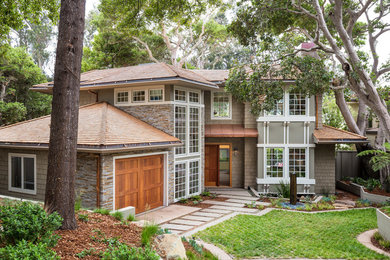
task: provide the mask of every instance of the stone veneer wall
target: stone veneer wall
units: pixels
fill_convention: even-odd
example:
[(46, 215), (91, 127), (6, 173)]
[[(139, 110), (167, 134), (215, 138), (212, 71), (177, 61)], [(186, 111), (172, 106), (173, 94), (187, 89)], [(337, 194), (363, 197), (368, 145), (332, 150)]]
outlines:
[[(46, 184), (46, 180), (48, 161), (48, 151), (44, 150), (12, 149), (2, 148), (0, 151), (0, 194), (3, 195), (15, 197), (40, 201), (44, 201)], [(8, 188), (8, 153), (23, 154), (32, 154), (36, 155), (36, 179), (37, 191), (35, 195), (9, 191)], [(82, 200), (82, 206), (92, 208), (96, 207), (96, 155), (85, 153), (78, 153), (77, 158), (77, 164), (76, 181), (75, 185), (76, 195), (79, 194)]]
[(97, 208), (97, 192), (96, 188), (97, 176), (97, 156), (99, 155), (87, 153), (78, 153), (77, 160), (77, 165), (76, 180), (75, 184), (76, 198), (80, 197), (82, 202), (82, 207), (87, 208)]
[(123, 110), (137, 118), (153, 126), (162, 131), (171, 135), (174, 135), (174, 105), (168, 104), (162, 104), (160, 105), (156, 104), (151, 105), (127, 106), (117, 107)]
[[(100, 195), (101, 201), (101, 207), (106, 208), (112, 210), (114, 205), (113, 206), (114, 187), (113, 183), (114, 179), (113, 176), (114, 172), (113, 162), (115, 156), (135, 155), (138, 154), (141, 156), (144, 154), (151, 153), (168, 152), (168, 156), (167, 160), (168, 166), (168, 187), (175, 187), (174, 186), (174, 153), (172, 148), (168, 149), (154, 149), (142, 150), (130, 152), (123, 153), (109, 154), (102, 155), (101, 162), (102, 166), (101, 175), (101, 184), (100, 182), (101, 191)], [(174, 201), (174, 188), (168, 188), (168, 204)]]
[(315, 149), (315, 176), (316, 182), (315, 189), (315, 193), (324, 193), (335, 194), (335, 180), (336, 182), (335, 173), (335, 145), (331, 144), (332, 145), (317, 145)]
[(257, 138), (244, 138), (245, 142), (245, 146), (244, 167), (244, 186), (246, 189), (249, 185), (250, 186), (256, 189), (257, 187), (257, 181), (256, 183), (257, 175)]

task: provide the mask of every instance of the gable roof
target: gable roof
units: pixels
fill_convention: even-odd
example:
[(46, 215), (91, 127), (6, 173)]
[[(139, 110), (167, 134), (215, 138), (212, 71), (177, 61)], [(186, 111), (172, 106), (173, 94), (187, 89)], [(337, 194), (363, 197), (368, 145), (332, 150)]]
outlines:
[[(79, 112), (78, 143), (78, 150), (110, 151), (123, 150), (128, 150), (140, 148), (150, 148), (176, 146), (181, 144), (180, 140), (159, 130), (152, 126), (105, 102), (101, 102), (80, 107)], [(0, 146), (8, 146), (37, 147), (48, 148), (50, 133), (50, 126), (51, 116), (46, 116), (35, 119), (18, 123), (0, 128)]]
[[(163, 63), (150, 63), (148, 64), (143, 64), (135, 66), (89, 71), (81, 74), (80, 81), (80, 89), (82, 90), (97, 89), (107, 87), (121, 87), (133, 85), (156, 84), (177, 84), (175, 83), (187, 84), (201, 88), (208, 89), (215, 89), (219, 87), (212, 82), (206, 79), (202, 76), (189, 70), (174, 67), (174, 66)], [(33, 86), (32, 90), (41, 91), (50, 91), (53, 86), (53, 82), (48, 82)]]
[(203, 77), (209, 81), (213, 82), (218, 84), (219, 83), (225, 82), (228, 78), (229, 74), (229, 70), (208, 70), (194, 69), (196, 70), (191, 70), (195, 73), (202, 76)]
[(315, 129), (313, 134), (314, 138), (314, 142), (317, 144), (322, 144), (351, 143), (368, 143), (367, 137), (363, 136), (350, 132), (336, 128), (327, 125), (323, 125), (323, 127), (319, 129)]

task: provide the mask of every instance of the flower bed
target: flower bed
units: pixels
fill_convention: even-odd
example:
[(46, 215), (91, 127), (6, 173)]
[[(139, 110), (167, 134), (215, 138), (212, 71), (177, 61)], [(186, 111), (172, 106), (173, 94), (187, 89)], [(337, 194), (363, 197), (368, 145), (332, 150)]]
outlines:
[(390, 241), (390, 207), (383, 207), (385, 208), (377, 209), (377, 212), (376, 210), (378, 227), (379, 232), (385, 240)]

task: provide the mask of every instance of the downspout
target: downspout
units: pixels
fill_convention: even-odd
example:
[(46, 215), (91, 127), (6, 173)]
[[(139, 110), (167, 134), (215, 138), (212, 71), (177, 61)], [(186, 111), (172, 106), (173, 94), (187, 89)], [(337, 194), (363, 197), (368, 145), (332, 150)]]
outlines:
[(96, 207), (99, 208), (100, 208), (100, 184), (101, 180), (100, 173), (101, 155), (102, 154), (98, 154), (96, 158), (97, 158), (97, 164), (96, 181), (96, 193), (97, 191), (96, 198)]
[(98, 102), (99, 101), (98, 97), (98, 93), (91, 90), (88, 90), (89, 93), (95, 94), (96, 97), (95, 102)]

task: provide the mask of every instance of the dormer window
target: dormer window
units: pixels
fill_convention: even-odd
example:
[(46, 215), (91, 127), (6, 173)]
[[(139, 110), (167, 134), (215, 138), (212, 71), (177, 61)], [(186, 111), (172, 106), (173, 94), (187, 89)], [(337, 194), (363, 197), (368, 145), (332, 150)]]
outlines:
[(117, 92), (117, 103), (128, 103), (129, 101), (129, 93), (128, 91), (124, 91), (122, 92)]
[(292, 115), (298, 115), (298, 116), (302, 115), (306, 115), (306, 96), (303, 94), (299, 92), (290, 92), (289, 95), (289, 114)]
[(133, 90), (133, 94), (132, 101), (135, 102), (144, 102), (145, 100), (145, 90), (135, 90), (134, 92)]
[(211, 114), (211, 118), (214, 119), (231, 119), (232, 99), (231, 94), (226, 92), (212, 92), (212, 99)]

